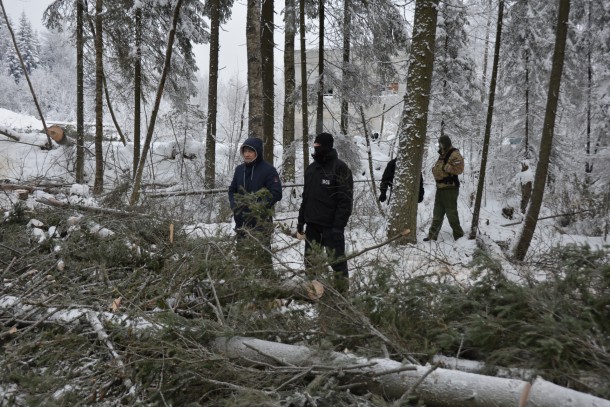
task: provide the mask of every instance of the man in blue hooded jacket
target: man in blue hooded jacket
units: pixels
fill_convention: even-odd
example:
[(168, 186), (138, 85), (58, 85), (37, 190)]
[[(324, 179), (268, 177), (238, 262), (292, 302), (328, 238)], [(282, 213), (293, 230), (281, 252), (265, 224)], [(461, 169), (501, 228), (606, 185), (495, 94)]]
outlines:
[(236, 167), (233, 179), (228, 190), (228, 196), (234, 219), (238, 240), (243, 241), (248, 235), (256, 239), (252, 244), (252, 253), (248, 253), (248, 257), (262, 260), (266, 266), (272, 267), (272, 260), (270, 252), (273, 227), (272, 220), (274, 204), (282, 199), (282, 188), (279, 176), (275, 167), (263, 160), (263, 141), (258, 138), (252, 137), (245, 140), (240, 149), (243, 163)]

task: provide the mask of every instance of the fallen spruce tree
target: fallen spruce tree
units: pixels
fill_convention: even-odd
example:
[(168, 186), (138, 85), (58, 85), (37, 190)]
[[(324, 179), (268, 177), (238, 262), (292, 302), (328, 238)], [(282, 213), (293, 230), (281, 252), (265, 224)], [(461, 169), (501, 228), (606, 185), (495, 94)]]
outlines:
[[(252, 368), (290, 372), (296, 377), (334, 377), (340, 384), (340, 388), (359, 394), (373, 393), (389, 400), (396, 400), (397, 407), (408, 400), (410, 396), (415, 396), (428, 406), (457, 407), (528, 407), (610, 407), (610, 401), (553, 384), (539, 377), (531, 383), (521, 380), (487, 376), (442, 368), (438, 366), (424, 366), (402, 363), (386, 358), (366, 358), (347, 353), (324, 351), (307, 346), (292, 345), (244, 337), (218, 337), (211, 340), (208, 348), (213, 352), (231, 359), (239, 359), (243, 365)], [(32, 305), (32, 301), (23, 301), (19, 298), (3, 295), (0, 299), (0, 309), (3, 315), (10, 313), (12, 318), (8, 325), (26, 317), (35, 325), (59, 323), (64, 324), (78, 323), (82, 320), (87, 321), (96, 334), (96, 338), (107, 350), (128, 394), (137, 394), (137, 386), (132, 382), (126, 364), (103, 324), (128, 326), (135, 330), (162, 330), (166, 328), (161, 321), (153, 322), (150, 318), (134, 320), (108, 312), (98, 313), (85, 309), (65, 310)], [(2, 333), (3, 339), (20, 333), (14, 326)], [(219, 382), (217, 383), (240, 391), (240, 386)], [(267, 390), (269, 396), (275, 390)]]
[[(561, 379), (568, 375), (579, 381), (578, 372), (586, 371), (603, 383), (607, 376), (603, 310), (605, 286), (599, 279), (605, 263), (597, 263), (593, 252), (560, 259), (564, 265), (584, 257), (573, 274), (579, 281), (566, 280), (566, 269), (534, 291), (504, 282), (490, 273), (468, 290), (437, 278), (412, 277), (388, 289), (390, 268), (380, 269), (372, 262), (361, 262), (370, 280), (358, 281), (358, 268), (354, 272), (354, 296), (346, 301), (328, 288), (322, 292), (297, 284), (290, 289), (306, 289), (289, 304), (260, 299), (265, 293), (283, 288), (257, 274), (256, 270), (231, 255), (233, 242), (222, 234), (195, 239), (187, 238), (180, 224), (175, 225), (176, 234), (171, 238), (172, 223), (160, 216), (148, 217), (99, 211), (74, 218), (76, 207), (54, 206), (52, 211), (36, 212), (37, 223), (29, 210), (13, 210), (0, 229), (0, 330), (1, 404), (30, 406), (54, 404), (100, 406), (121, 404), (247, 406), (385, 406), (389, 405), (464, 406), (608, 406), (608, 401), (585, 393), (607, 396), (603, 387), (576, 386)], [(435, 363), (431, 356), (440, 351), (449, 354), (492, 362), (505, 366), (530, 369), (547, 380), (494, 377), (494, 370), (485, 375), (452, 370), (454, 364)], [(568, 359), (576, 368), (569, 372), (563, 364), (549, 369), (543, 365), (510, 363), (502, 364), (481, 345), (535, 362), (558, 363)], [(589, 321), (577, 311), (578, 302), (568, 302), (569, 316), (560, 306), (563, 291), (570, 300), (587, 300), (598, 313)], [(560, 358), (548, 353), (531, 339), (548, 339), (547, 330), (554, 335), (551, 345), (562, 344)], [(544, 319), (551, 304), (555, 324), (546, 328), (531, 315), (532, 311)], [(515, 343), (512, 331), (529, 340), (516, 352), (504, 342)], [(464, 346), (452, 339), (454, 325), (463, 333)], [(488, 260), (476, 268), (488, 270), (497, 267)], [(581, 321), (593, 324), (589, 330), (575, 329)], [(297, 277), (287, 267), (286, 279)], [(496, 339), (488, 344), (476, 337)], [(114, 232), (101, 235), (100, 227)]]

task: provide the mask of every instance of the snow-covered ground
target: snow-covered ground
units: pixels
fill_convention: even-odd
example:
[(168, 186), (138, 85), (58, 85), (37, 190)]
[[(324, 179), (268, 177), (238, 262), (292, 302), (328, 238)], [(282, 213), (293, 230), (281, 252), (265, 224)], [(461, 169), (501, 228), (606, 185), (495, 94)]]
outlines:
[[(477, 247), (482, 247), (503, 263), (505, 273), (518, 280), (519, 272), (503, 258), (518, 237), (522, 227), (518, 221), (522, 219), (517, 208), (513, 221), (502, 216), (502, 207), (506, 205), (506, 199), (488, 187), (481, 211), (477, 241), (464, 238), (454, 242), (448, 223), (444, 223), (438, 241), (423, 242), (431, 221), (435, 190), (428, 163), (424, 163), (425, 197), (418, 210), (417, 244), (400, 247), (386, 245), (350, 260), (350, 271), (359, 278), (366, 278), (365, 265), (373, 261), (399, 264), (406, 277), (413, 273), (441, 272), (452, 278), (465, 281), (469, 274), (469, 264)], [(40, 198), (54, 198), (70, 204), (99, 205), (96, 199), (90, 196), (87, 185), (75, 185), (73, 176), (75, 155), (73, 147), (62, 147), (46, 150), (39, 148), (48, 140), (41, 132), (43, 124), (35, 118), (0, 109), (0, 128), (19, 132), (21, 143), (0, 134), (0, 180), (21, 185), (35, 186), (42, 180), (63, 187), (64, 193), (52, 195), (40, 190), (30, 195), (25, 203), (31, 208), (42, 205)], [(357, 152), (360, 156), (360, 165), (354, 165), (355, 192), (354, 213), (346, 230), (347, 252), (352, 253), (386, 241), (387, 216), (390, 211), (386, 201), (382, 206), (383, 214), (379, 211), (369, 182), (367, 146), (364, 138), (356, 137), (353, 141), (356, 148), (348, 146), (346, 140), (336, 143), (340, 157)], [(202, 185), (204, 145), (194, 140), (153, 142), (151, 157), (154, 163), (148, 162), (143, 184), (152, 183), (163, 187), (162, 192), (197, 190)], [(528, 256), (535, 256), (557, 246), (572, 244), (587, 244), (593, 248), (601, 248), (608, 244), (600, 237), (573, 235), (559, 232), (554, 219), (540, 220)], [(105, 176), (108, 191), (129, 179), (133, 156), (133, 145), (112, 141), (104, 144), (106, 161)], [(278, 229), (272, 242), (277, 253), (277, 267), (302, 268), (303, 244)], [(300, 200), (300, 186), (286, 186), (283, 199), (276, 207), (276, 221), (286, 228), (295, 231), (297, 211)], [(183, 231), (192, 236), (214, 235), (220, 232), (231, 232), (232, 225), (228, 217), (211, 216), (206, 219), (183, 219), (189, 225)], [(217, 148), (218, 189), (229, 184), (235, 160), (235, 146), (219, 142)], [(459, 202), (459, 210), (462, 227), (468, 234), (472, 218), (471, 197), (476, 188), (475, 181), (463, 174)], [(377, 187), (395, 140), (390, 138), (378, 140), (370, 146)], [(0, 195), (0, 206), (6, 213), (18, 199), (16, 193), (6, 192)], [(93, 186), (94, 156), (87, 155), (86, 169), (88, 186)], [(281, 157), (281, 146), (276, 146), (275, 153)], [(550, 215), (543, 207), (542, 216)], [(216, 209), (216, 216), (223, 211)]]

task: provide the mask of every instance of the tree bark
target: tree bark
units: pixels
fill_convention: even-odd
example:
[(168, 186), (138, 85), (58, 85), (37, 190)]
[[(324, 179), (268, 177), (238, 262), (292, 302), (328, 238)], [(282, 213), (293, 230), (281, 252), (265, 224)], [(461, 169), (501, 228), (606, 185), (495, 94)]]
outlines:
[(324, 21), (325, 17), (324, 4), (325, 4), (324, 0), (319, 0), (318, 10), (319, 14), (319, 33), (318, 64), (318, 81), (317, 98), (316, 121), (316, 134), (323, 132), (324, 127), (323, 118), (324, 102), (323, 98), (325, 85), (324, 84)]
[(514, 257), (518, 260), (524, 260), (532, 240), (542, 204), (553, 142), (554, 128), (563, 68), (566, 42), (569, 20), (570, 0), (559, 0), (555, 45), (548, 91), (546, 109), (540, 146), (539, 158), (534, 179), (534, 185), (531, 200), (520, 237), (513, 251)]
[(295, 0), (285, 0), (285, 30), (284, 53), (284, 100), (283, 123), (283, 135), (282, 140), (284, 149), (283, 164), (283, 180), (289, 182), (294, 182), (295, 178), (295, 160), (296, 156), (295, 133), (295, 63), (294, 59), (296, 27), (296, 19)]
[(274, 117), (275, 113), (274, 108), (274, 29), (274, 0), (262, 0), (261, 23), (261, 49), (263, 100), (263, 131), (262, 136), (264, 148), (263, 155), (265, 160), (271, 164), (274, 162)]
[(343, 41), (342, 64), (342, 76), (343, 84), (342, 86), (343, 90), (342, 94), (341, 111), (340, 126), (341, 130), (344, 135), (348, 135), (349, 113), (349, 106), (347, 96), (349, 88), (349, 84), (351, 84), (351, 71), (349, 67), (350, 62), (351, 42), (350, 31), (351, 33), (351, 7), (350, 0), (344, 0), (344, 6), (343, 10), (344, 14), (343, 23)]
[[(399, 128), (399, 144), (394, 189), (396, 198), (392, 200), (390, 224), (387, 233), (389, 237), (395, 235), (405, 228), (417, 231), (417, 210), (420, 178), (426, 134), (429, 101), (434, 60), (438, 0), (417, 0), (415, 8), (415, 19), (413, 29), (412, 58), (410, 63), (407, 81), (408, 92), (404, 97), (404, 108)], [(416, 234), (414, 233), (400, 240), (399, 243), (416, 242)]]
[(485, 91), (484, 91), (487, 79), (488, 59), (489, 39), (489, 35), (492, 17), (492, 12), (491, 14), (492, 6), (492, 0), (489, 0), (487, 6), (487, 22), (486, 26), (484, 47), (483, 60), (482, 78), (481, 85), (481, 103), (483, 103), (485, 99)]
[(212, 0), (210, 3), (210, 45), (209, 68), (208, 93), (208, 113), (206, 125), (205, 173), (205, 182), (206, 188), (215, 188), (215, 183), (216, 138), (217, 118), (218, 80), (219, 54), (220, 49), (219, 40), (220, 16), (220, 4), (219, 0)]
[(499, 0), (498, 12), (494, 58), (490, 83), (490, 88), (486, 123), (480, 167), (478, 183), (469, 238), (474, 240), (477, 234), (480, 211), (485, 179), (490, 138), (495, 98), (495, 93), (499, 61), (499, 56), (501, 41), (502, 25), (504, 0)]
[(76, 90), (77, 92), (77, 104), (76, 108), (77, 124), (77, 143), (75, 181), (81, 185), (84, 181), (84, 94), (84, 17), (85, 9), (83, 0), (77, 0), (77, 15), (76, 38), (77, 58), (76, 62), (77, 78)]
[(140, 157), (141, 117), (141, 105), (142, 83), (142, 8), (138, 7), (135, 11), (135, 45), (134, 78), (134, 123), (133, 146), (133, 164), (132, 177), (135, 178)]
[(98, 195), (103, 192), (104, 172), (103, 147), (103, 54), (103, 19), (102, 15), (103, 7), (103, 0), (96, 0), (95, 33), (95, 79), (96, 77), (95, 87), (95, 173), (93, 193)]
[(247, 76), (249, 101), (248, 130), (249, 137), (254, 137), (263, 138), (263, 97), (262, 74), (260, 25), (261, 19), (261, 0), (248, 0), (247, 7), (246, 31), (248, 71)]
[(164, 88), (165, 83), (170, 67), (172, 53), (176, 30), (177, 25), (183, 0), (177, 0), (173, 13), (172, 27), (169, 33), (163, 69), (157, 90), (154, 107), (152, 112), (149, 126), (137, 172), (132, 193), (130, 199), (130, 205), (135, 205), (139, 198), (144, 166), (146, 159), (152, 140), (155, 125)]
[(302, 142), (303, 164), (303, 175), (304, 173), (309, 164), (309, 147), (308, 98), (307, 66), (306, 63), (306, 37), (305, 14), (305, 4), (306, 0), (300, 0), (299, 6), (300, 8), (299, 17), (300, 39), (300, 58), (301, 94), (302, 128)]

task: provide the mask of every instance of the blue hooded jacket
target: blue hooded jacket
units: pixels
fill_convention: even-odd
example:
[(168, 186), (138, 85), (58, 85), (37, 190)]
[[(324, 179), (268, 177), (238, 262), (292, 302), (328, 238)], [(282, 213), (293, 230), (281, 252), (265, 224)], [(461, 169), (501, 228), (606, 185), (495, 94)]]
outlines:
[[(276, 202), (280, 201), (282, 197), (282, 191), (281, 182), (277, 170), (270, 164), (263, 160), (263, 144), (261, 139), (257, 138), (247, 138), (240, 148), (240, 154), (244, 147), (249, 147), (255, 150), (256, 154), (255, 160), (250, 163), (242, 163), (236, 167), (233, 179), (228, 190), (228, 194), (230, 206), (233, 211), (236, 229), (242, 228), (243, 226), (256, 227), (256, 218), (248, 216), (252, 209), (245, 205), (240, 204), (238, 195), (243, 195), (247, 193), (254, 193), (264, 189), (268, 190), (271, 194), (266, 199), (265, 206), (272, 209)], [(271, 221), (271, 215), (266, 219)]]

